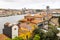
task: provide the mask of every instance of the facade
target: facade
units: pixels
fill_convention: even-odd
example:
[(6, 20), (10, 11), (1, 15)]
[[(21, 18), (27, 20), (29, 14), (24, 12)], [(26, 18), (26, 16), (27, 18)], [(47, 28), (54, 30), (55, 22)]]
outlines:
[[(35, 15), (28, 14), (24, 17), (25, 18), (19, 21), (27, 23), (29, 23), (27, 22), (32, 23), (36, 25), (41, 28), (48, 29), (48, 22), (52, 16), (52, 14), (48, 14), (47, 16), (46, 12), (41, 12), (43, 13), (33, 14)], [(47, 18), (48, 16), (48, 20)]]
[(32, 35), (32, 31), (34, 30), (34, 25), (30, 23), (21, 23), (19, 26), (19, 37), (21, 37), (25, 39), (26, 39), (27, 35), (29, 39)]
[(18, 36), (18, 26), (14, 24), (11, 24), (7, 22), (7, 23), (4, 24), (3, 34), (5, 34), (7, 36), (11, 38), (13, 38), (17, 36)]

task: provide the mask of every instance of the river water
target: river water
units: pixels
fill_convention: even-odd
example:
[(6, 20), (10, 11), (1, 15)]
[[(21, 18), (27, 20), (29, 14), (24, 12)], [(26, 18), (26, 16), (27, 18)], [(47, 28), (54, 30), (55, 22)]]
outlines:
[(0, 34), (2, 34), (3, 33), (4, 23), (8, 22), (13, 23), (17, 23), (19, 19), (20, 20), (23, 19), (25, 14), (23, 15), (19, 15), (6, 17), (0, 17)]

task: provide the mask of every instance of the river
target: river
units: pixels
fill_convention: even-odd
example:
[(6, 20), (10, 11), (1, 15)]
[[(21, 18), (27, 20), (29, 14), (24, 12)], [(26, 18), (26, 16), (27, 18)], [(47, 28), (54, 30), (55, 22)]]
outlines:
[(4, 23), (8, 22), (13, 23), (17, 23), (19, 19), (20, 20), (23, 19), (25, 14), (23, 15), (19, 15), (6, 17), (0, 17), (0, 34), (2, 34), (3, 33)]

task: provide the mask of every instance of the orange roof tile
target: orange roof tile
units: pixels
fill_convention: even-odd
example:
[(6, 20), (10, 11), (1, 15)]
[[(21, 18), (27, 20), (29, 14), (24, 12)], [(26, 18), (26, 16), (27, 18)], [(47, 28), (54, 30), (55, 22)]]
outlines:
[(27, 14), (25, 15), (27, 16), (31, 16), (31, 14), (29, 13)]
[(34, 16), (25, 16), (25, 18), (34, 18)]
[(26, 22), (27, 22), (27, 19), (24, 19), (22, 20), (19, 21)]
[(21, 23), (20, 26), (20, 28), (24, 30), (24, 29), (27, 30), (31, 30), (31, 26), (29, 24), (25, 23)]
[(46, 16), (47, 15), (46, 12), (41, 12), (41, 15)]
[(44, 21), (42, 20), (35, 20), (31, 21), (31, 22), (36, 24)]
[(34, 17), (42, 18), (43, 16), (39, 14), (35, 14)]
[(48, 17), (52, 17), (52, 14), (48, 14)]
[(28, 24), (26, 23), (22, 23), (21, 22), (20, 27), (25, 28), (27, 28)]

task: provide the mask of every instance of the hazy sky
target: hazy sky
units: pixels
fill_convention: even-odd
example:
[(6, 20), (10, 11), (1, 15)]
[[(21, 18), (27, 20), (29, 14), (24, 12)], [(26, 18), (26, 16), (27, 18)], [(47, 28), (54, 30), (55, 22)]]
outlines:
[(0, 8), (5, 8), (9, 9), (7, 8), (14, 9), (20, 9), (26, 7), (24, 8), (28, 8), (39, 9), (45, 9), (45, 8), (47, 5), (51, 7), (49, 8), (54, 8), (52, 9), (56, 8), (60, 8), (60, 0), (0, 0)]

